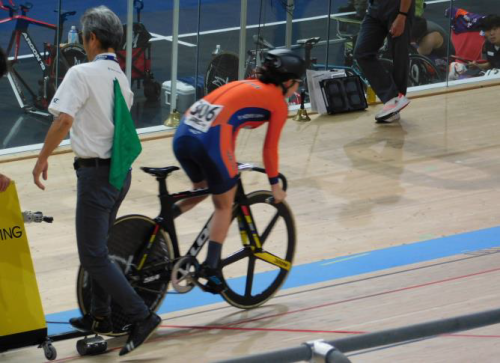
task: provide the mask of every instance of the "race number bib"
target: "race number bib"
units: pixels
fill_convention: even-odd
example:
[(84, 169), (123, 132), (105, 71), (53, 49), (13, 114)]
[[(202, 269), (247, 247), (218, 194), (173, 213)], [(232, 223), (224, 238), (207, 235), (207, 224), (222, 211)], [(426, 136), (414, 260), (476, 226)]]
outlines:
[(192, 105), (184, 122), (186, 124), (199, 131), (206, 133), (210, 128), (212, 123), (217, 117), (224, 107), (220, 105), (213, 105), (204, 100), (200, 100)]

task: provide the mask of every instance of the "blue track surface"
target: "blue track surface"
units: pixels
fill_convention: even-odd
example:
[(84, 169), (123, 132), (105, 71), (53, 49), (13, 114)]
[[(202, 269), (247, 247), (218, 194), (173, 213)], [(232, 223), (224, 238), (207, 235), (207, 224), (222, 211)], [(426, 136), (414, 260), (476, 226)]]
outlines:
[[(452, 256), (480, 250), (488, 249), (500, 246), (500, 226), (487, 229), (405, 245), (372, 251), (355, 255), (340, 257), (333, 259), (295, 266), (282, 289), (294, 288), (342, 278), (360, 275), (388, 269)], [(208, 305), (222, 301), (221, 297), (202, 292), (198, 288), (189, 293), (180, 295), (176, 294), (167, 295), (165, 301), (158, 312), (162, 314)], [(48, 315), (46, 317), (47, 322), (60, 322), (56, 324), (48, 323), (49, 335), (64, 333), (71, 329), (66, 322), (72, 317), (80, 315), (77, 309)], [(243, 283), (243, 277), (229, 280), (229, 285), (234, 286)], [(256, 276), (256, 284), (262, 284), (266, 279), (266, 273)]]

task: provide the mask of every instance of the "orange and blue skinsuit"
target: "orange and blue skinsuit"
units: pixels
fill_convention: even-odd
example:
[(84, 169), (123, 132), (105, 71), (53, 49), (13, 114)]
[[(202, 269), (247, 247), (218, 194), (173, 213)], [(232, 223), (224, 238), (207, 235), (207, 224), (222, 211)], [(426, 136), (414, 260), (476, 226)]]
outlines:
[(239, 177), (235, 152), (237, 135), (241, 128), (255, 128), (267, 123), (268, 125), (263, 152), (263, 158), (265, 169), (271, 184), (277, 183), (279, 158), (278, 153), (278, 147), (280, 135), (288, 114), (288, 109), (281, 88), (272, 84), (265, 84), (257, 80), (243, 80), (229, 83), (217, 89), (191, 106), (184, 115), (174, 137), (173, 145), (175, 156), (194, 184), (206, 179), (210, 190), (213, 194), (221, 194), (231, 189), (237, 182)]

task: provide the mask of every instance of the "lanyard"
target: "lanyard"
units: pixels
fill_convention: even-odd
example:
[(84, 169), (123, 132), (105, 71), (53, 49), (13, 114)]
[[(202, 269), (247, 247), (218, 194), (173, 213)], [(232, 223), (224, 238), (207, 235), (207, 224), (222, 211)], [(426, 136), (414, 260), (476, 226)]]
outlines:
[(105, 60), (110, 60), (114, 61), (118, 63), (117, 57), (115, 55), (107, 54), (100, 54), (95, 57), (94, 61)]

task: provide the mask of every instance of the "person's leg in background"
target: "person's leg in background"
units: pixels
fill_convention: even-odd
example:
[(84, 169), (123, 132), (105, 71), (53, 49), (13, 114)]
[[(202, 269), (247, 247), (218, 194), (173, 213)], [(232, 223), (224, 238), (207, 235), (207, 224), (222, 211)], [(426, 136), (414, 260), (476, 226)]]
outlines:
[(375, 92), (384, 104), (398, 95), (398, 89), (395, 84), (391, 75), (387, 71), (378, 59), (378, 53), (383, 44), (388, 32), (387, 24), (384, 22), (369, 15), (366, 15), (362, 23), (360, 32), (355, 47), (354, 56), (362, 70), (364, 75)]
[(396, 37), (388, 36), (389, 48), (392, 54), (393, 64), (393, 79), (399, 94), (406, 95), (408, 84), (409, 66), (410, 36), (412, 21), (412, 19), (409, 15), (405, 25), (405, 30), (400, 36)]

